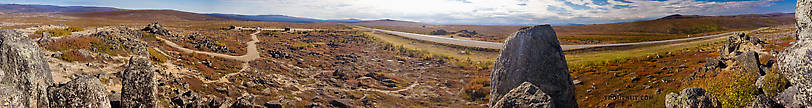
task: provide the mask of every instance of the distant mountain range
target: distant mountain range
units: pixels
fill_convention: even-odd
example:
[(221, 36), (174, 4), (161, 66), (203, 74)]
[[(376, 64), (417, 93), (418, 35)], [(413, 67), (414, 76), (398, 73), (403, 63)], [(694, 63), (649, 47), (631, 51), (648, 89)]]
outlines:
[(125, 10), (123, 9), (104, 7), (96, 7), (74, 6), (64, 6), (42, 5), (33, 5), (11, 4), (0, 4), (0, 13), (78, 13), (87, 12), (108, 11), (112, 11)]
[(355, 21), (362, 21), (358, 19), (334, 20), (324, 20), (308, 18), (295, 17), (282, 15), (249, 15), (229, 14), (224, 14), (214, 13), (212, 14), (206, 14), (209, 15), (218, 16), (223, 17), (241, 20), (257, 21), (278, 22), (287, 22), (304, 23), (325, 22), (336, 22)]

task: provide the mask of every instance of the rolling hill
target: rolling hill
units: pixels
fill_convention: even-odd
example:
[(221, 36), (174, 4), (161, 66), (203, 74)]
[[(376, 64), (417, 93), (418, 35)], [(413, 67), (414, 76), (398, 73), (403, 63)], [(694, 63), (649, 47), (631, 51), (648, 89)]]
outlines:
[(208, 14), (206, 15), (211, 15), (229, 18), (234, 19), (252, 21), (256, 21), (277, 22), (284, 22), (305, 23), (311, 23), (332, 22), (340, 22), (357, 21), (361, 21), (357, 19), (350, 19), (330, 20), (325, 20), (308, 18), (296, 17), (289, 16), (283, 15), (249, 15), (229, 14), (223, 14), (215, 13), (213, 14)]
[(171, 10), (121, 10), (117, 11), (106, 11), (98, 12), (76, 13), (69, 13), (64, 15), (77, 17), (96, 18), (108, 19), (119, 20), (152, 21), (159, 21), (157, 20), (166, 21), (219, 21), (236, 20), (234, 19), (217, 16), (201, 14), (196, 13), (186, 12)]
[(104, 7), (97, 7), (75, 6), (64, 6), (42, 5), (37, 5), (15, 4), (0, 4), (0, 13), (72, 13), (91, 12), (106, 11), (110, 11), (125, 10), (123, 9)]

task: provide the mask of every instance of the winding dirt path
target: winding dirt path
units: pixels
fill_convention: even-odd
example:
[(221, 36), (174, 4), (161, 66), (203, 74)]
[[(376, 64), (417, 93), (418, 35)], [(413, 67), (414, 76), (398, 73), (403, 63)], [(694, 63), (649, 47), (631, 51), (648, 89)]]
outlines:
[[(281, 29), (245, 29), (239, 30), (255, 30), (255, 32), (251, 34), (252, 40), (247, 43), (247, 54), (239, 56), (235, 56), (217, 53), (203, 51), (199, 51), (185, 48), (170, 41), (169, 40), (158, 37), (157, 38), (172, 47), (188, 53), (199, 53), (219, 57), (236, 60), (243, 61), (242, 68), (239, 72), (231, 73), (227, 74), (221, 77), (216, 80), (211, 80), (201, 77), (197, 78), (206, 83), (213, 83), (218, 82), (223, 83), (230, 82), (227, 78), (241, 73), (251, 68), (248, 62), (260, 58), (257, 48), (256, 44), (259, 40), (256, 35), (263, 30), (283, 30)], [(344, 88), (332, 87), (311, 87), (304, 85), (293, 84), (289, 85), (295, 87), (300, 90), (293, 93), (295, 94), (302, 93), (300, 92), (317, 89), (329, 89), (343, 91), (364, 91), (379, 92), (397, 96), (396, 93), (405, 91), (410, 90), (416, 87), (420, 84), (418, 81), (415, 81), (407, 87), (401, 89), (393, 90), (385, 90), (373, 88), (348, 89)], [(313, 31), (319, 29), (294, 29), (297, 31)], [(313, 80), (317, 74), (309, 76)], [(274, 75), (278, 78), (282, 78), (282, 75)], [(278, 80), (284, 80), (282, 79), (275, 79)], [(420, 80), (420, 77), (416, 78)]]
[(255, 30), (257, 31), (251, 34), (252, 41), (247, 42), (247, 51), (245, 55), (237, 56), (228, 55), (224, 54), (210, 52), (193, 50), (191, 49), (185, 48), (166, 39), (160, 38), (162, 37), (156, 37), (160, 40), (172, 47), (188, 53), (198, 53), (219, 57), (236, 60), (244, 62), (247, 62), (260, 58), (257, 48), (257, 47), (256, 43), (260, 41), (259, 40), (256, 35), (256, 34), (260, 33), (260, 30)]

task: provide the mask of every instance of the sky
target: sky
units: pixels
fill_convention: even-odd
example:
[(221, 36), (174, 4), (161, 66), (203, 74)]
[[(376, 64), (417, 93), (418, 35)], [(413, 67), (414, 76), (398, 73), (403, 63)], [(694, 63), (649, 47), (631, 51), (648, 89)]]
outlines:
[(219, 13), (253, 15), (285, 15), (297, 17), (320, 19), (361, 19), (365, 20), (388, 19), (411, 21), (434, 24), (464, 24), (487, 25), (525, 25), (548, 24), (560, 25), (573, 24), (594, 24), (623, 22), (654, 19), (674, 14), (719, 16), (744, 14), (785, 13), (791, 13), (795, 11), (796, 0), (2, 0), (1, 4), (36, 4), (66, 6), (90, 6), (111, 7), (127, 9), (170, 9), (182, 11), (201, 13)]

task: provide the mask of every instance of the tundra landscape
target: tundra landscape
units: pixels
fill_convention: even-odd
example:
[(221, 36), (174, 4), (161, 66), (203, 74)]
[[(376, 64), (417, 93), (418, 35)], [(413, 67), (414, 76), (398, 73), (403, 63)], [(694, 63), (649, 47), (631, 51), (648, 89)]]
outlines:
[[(643, 1), (633, 0), (555, 0), (551, 2), (536, 0), (505, 0), (508, 6), (492, 1), (472, 0), (442, 1), (286, 1), (216, 1), (156, 1), (148, 0), (137, 3), (116, 0), (108, 2), (95, 0), (80, 2), (32, 0), (10, 0), (0, 4), (0, 107), (19, 108), (244, 108), (317, 108), (328, 107), (351, 108), (433, 108), (440, 107), (463, 108), (663, 108), (812, 108), (812, 36), (812, 1), (805, 0), (705, 1), (681, 0)], [(551, 6), (560, 2), (564, 7)], [(414, 7), (400, 9), (401, 5)], [(441, 4), (422, 5), (436, 2)]]

